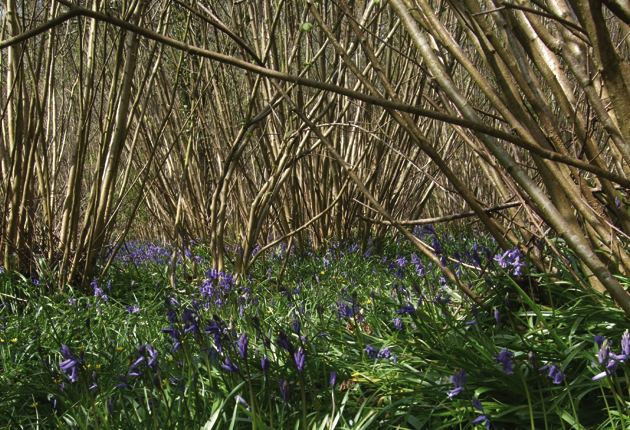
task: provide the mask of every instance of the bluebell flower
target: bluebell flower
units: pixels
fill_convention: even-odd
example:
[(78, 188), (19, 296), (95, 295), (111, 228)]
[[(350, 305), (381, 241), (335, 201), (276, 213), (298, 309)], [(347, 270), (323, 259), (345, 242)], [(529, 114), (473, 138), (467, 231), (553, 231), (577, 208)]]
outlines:
[(122, 375), (118, 375), (118, 377), (121, 382), (122, 383), (115, 386), (117, 388), (127, 388), (131, 389), (132, 388), (128, 383), (126, 376)]
[(494, 317), (497, 323), (501, 322), (500, 321), (500, 315), (499, 310), (500, 309), (496, 308), (494, 310)]
[(93, 372), (93, 385), (88, 388), (89, 391), (91, 391), (97, 388), (98, 388), (98, 378), (96, 372)]
[(264, 373), (267, 374), (269, 371), (271, 362), (270, 361), (266, 355), (264, 355), (261, 359), (261, 366)]
[(72, 382), (76, 382), (78, 379), (78, 365), (80, 361), (74, 355), (66, 345), (61, 345), (61, 353), (66, 360), (62, 361), (59, 366), (62, 371), (66, 373)]
[(229, 358), (226, 357), (225, 359), (225, 363), (226, 364), (219, 366), (225, 370), (232, 372), (239, 372), (239, 368), (232, 362), (231, 362)]
[(397, 312), (399, 315), (408, 314), (414, 313), (416, 309), (415, 308), (412, 304), (407, 304), (409, 305), (404, 305), (401, 309), (397, 310)]
[(462, 370), (456, 370), (452, 379), (453, 385), (454, 383), (455, 388), (447, 393), (450, 399), (451, 399), (462, 391), (465, 387), (466, 383), (466, 379), (465, 370), (461, 369)]
[(594, 339), (599, 348), (601, 348), (603, 343), (606, 339), (605, 337), (595, 334)]
[(377, 359), (377, 352), (374, 348), (369, 345), (368, 344), (364, 350), (367, 354), (368, 358), (373, 359)]
[(238, 350), (241, 357), (241, 358), (246, 359), (247, 357), (247, 349), (249, 341), (246, 333), (244, 331), (237, 342)]
[(478, 317), (479, 312), (477, 307), (476, 304), (473, 303), (471, 306), (471, 310), (476, 320)]
[(301, 373), (304, 367), (305, 361), (305, 353), (302, 347), (299, 347), (299, 348), (296, 354), (294, 354), (294, 358), (296, 366), (299, 372)]
[(331, 371), (333, 372), (330, 372), (330, 386), (333, 387), (334, 387), (336, 382), (337, 374), (335, 371)]
[(145, 362), (145, 357), (139, 357), (135, 362), (130, 365), (130, 371), (127, 376), (131, 377), (136, 376), (140, 376), (142, 375), (138, 367), (137, 366), (143, 362), (144, 360)]
[(496, 364), (503, 363), (503, 372), (509, 375), (514, 374), (511, 367), (512, 363), (511, 361), (513, 356), (513, 353), (504, 348), (499, 354), (493, 355)]
[(397, 330), (402, 330), (403, 326), (402, 327), (402, 322), (400, 318), (397, 318), (393, 319), (394, 326), (395, 326)]
[(481, 415), (474, 420), (472, 422), (473, 425), (485, 422), (485, 427), (490, 430), (491, 423), (489, 417), (485, 412), (481, 403), (477, 398), (473, 398), (473, 405), (476, 409), (482, 413), (482, 415)]
[(284, 401), (285, 401), (286, 404), (288, 402), (289, 392), (289, 385), (287, 380), (281, 379), (280, 380), (280, 391)]
[(293, 328), (295, 332), (299, 337), (300, 334), (300, 330), (301, 326), (299, 320), (294, 320), (292, 324)]
[(439, 255), (443, 253), (438, 240), (437, 241), (437, 236), (433, 238), (432, 246), (435, 251), (434, 250), (435, 255)]
[(277, 339), (277, 341), (278, 345), (286, 350), (291, 354), (294, 354), (295, 350), (293, 345), (290, 340), (289, 336), (283, 331), (281, 330)]
[(394, 260), (394, 264), (395, 262), (399, 267), (403, 268), (406, 266), (407, 262), (407, 261), (406, 257), (402, 256), (401, 255), (398, 259)]
[(390, 352), (389, 347), (385, 347), (378, 353), (378, 357), (381, 358), (389, 359), (390, 358), (394, 355)]
[(147, 366), (153, 370), (156, 373), (158, 368), (157, 363), (157, 357), (158, 353), (150, 344), (146, 344), (146, 348), (149, 353), (149, 359), (147, 363)]
[(107, 406), (109, 413), (109, 414), (113, 416), (114, 410), (114, 403), (112, 398), (110, 397), (109, 397), (107, 402)]

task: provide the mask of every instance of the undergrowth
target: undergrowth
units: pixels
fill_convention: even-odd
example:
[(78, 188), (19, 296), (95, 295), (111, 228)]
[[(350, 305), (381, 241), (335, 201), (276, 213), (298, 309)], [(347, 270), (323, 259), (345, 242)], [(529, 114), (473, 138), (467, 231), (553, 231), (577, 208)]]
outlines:
[(149, 243), (131, 243), (123, 249), (107, 279), (92, 282), (88, 296), (65, 285), (62, 294), (53, 282), (54, 270), (39, 260), (40, 270), (28, 277), (7, 270), (0, 273), (2, 326), (0, 332), (0, 428), (195, 428), (422, 429), (522, 428), (539, 429), (625, 429), (630, 425), (628, 368), (626, 362), (630, 349), (627, 319), (610, 299), (588, 290), (588, 279), (576, 280), (572, 273), (580, 273), (579, 265), (558, 241), (551, 273), (538, 273), (529, 266), (528, 256), (517, 252), (499, 253), (494, 242), (485, 235), (437, 236), (431, 228), (415, 231), (442, 256), (443, 260), (485, 303), (477, 307), (445, 280), (440, 270), (395, 240), (362, 249), (354, 243), (333, 243), (320, 251), (300, 252), (279, 246), (259, 258), (247, 280), (209, 269), (207, 250), (200, 244), (179, 255), (176, 290), (170, 288), (167, 266), (172, 249)]

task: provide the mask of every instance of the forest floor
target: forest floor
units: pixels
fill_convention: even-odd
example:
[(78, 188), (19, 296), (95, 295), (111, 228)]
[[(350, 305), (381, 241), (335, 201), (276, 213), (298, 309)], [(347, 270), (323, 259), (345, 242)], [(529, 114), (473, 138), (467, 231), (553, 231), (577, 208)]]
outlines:
[(5, 270), (0, 273), (0, 317), (0, 428), (131, 428), (386, 429), (443, 429), (504, 428), (508, 429), (629, 428), (629, 387), (630, 323), (611, 300), (590, 290), (587, 279), (575, 280), (581, 267), (560, 240), (553, 242), (557, 253), (541, 246), (542, 256), (551, 255), (555, 275), (537, 273), (519, 251), (502, 252), (486, 234), (436, 233), (427, 228), (416, 230), (417, 236), (436, 249), (439, 257), (484, 303), (478, 307), (445, 279), (441, 267), (431, 264), (409, 245), (390, 238), (377, 244), (331, 243), (326, 248), (306, 253), (279, 246), (259, 257), (248, 278), (238, 282), (229, 272), (218, 273), (210, 268), (208, 249), (195, 244), (178, 256), (176, 289), (170, 287), (168, 262), (173, 249), (148, 242), (129, 243), (104, 281), (95, 281), (83, 291), (69, 287), (59, 294), (53, 271), (40, 261), (40, 270), (29, 277)]

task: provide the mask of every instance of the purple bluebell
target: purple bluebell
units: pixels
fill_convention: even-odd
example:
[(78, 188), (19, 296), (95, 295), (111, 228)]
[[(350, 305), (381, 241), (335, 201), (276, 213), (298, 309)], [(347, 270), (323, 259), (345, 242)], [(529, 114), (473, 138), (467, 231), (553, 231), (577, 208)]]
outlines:
[(78, 379), (78, 370), (77, 368), (80, 361), (74, 355), (66, 345), (61, 345), (61, 353), (66, 360), (62, 361), (59, 366), (62, 371), (66, 373), (72, 382), (76, 382)]
[(226, 357), (225, 360), (225, 364), (219, 366), (225, 370), (232, 372), (239, 372), (239, 368), (232, 362), (231, 362), (229, 358)]
[(455, 387), (455, 388), (447, 393), (447, 394), (451, 400), (465, 388), (466, 383), (466, 379), (465, 370), (461, 369), (454, 372), (454, 376), (452, 377), (452, 381)]
[(173, 346), (170, 351), (173, 352), (179, 350), (181, 346), (181, 339), (179, 330), (173, 326), (172, 322), (169, 328), (167, 329), (162, 329), (160, 330), (164, 333), (171, 334), (171, 338), (167, 340), (172, 343), (173, 343)]
[(414, 313), (416, 309), (415, 308), (412, 304), (406, 304), (408, 305), (404, 305), (401, 309), (397, 310), (397, 312), (399, 315), (408, 314)]
[(476, 304), (473, 303), (471, 306), (471, 311), (476, 319), (478, 318), (479, 312), (477, 307)]
[(439, 242), (437, 239), (437, 235), (433, 240), (432, 247), (433, 247), (435, 251), (434, 250), (435, 255), (439, 255), (443, 253)]
[(393, 320), (394, 326), (395, 326), (397, 330), (402, 330), (403, 328), (402, 322), (400, 318), (396, 318), (394, 319)]
[(299, 348), (296, 354), (294, 354), (294, 358), (296, 366), (300, 374), (303, 370), (305, 362), (305, 353), (302, 347), (299, 347)]
[(238, 349), (239, 353), (243, 359), (247, 359), (247, 349), (249, 341), (246, 333), (244, 331), (240, 337), (237, 342)]
[(147, 363), (147, 366), (153, 370), (156, 373), (158, 368), (157, 363), (157, 357), (158, 353), (150, 344), (146, 344), (146, 348), (149, 353), (149, 359)]
[(248, 407), (248, 405), (246, 401), (239, 395), (237, 394), (235, 397), (236, 402), (241, 404), (247, 407)]
[(113, 415), (114, 411), (114, 403), (112, 398), (110, 396), (107, 401), (107, 407), (110, 415)]
[(381, 358), (389, 359), (390, 358), (394, 355), (390, 352), (389, 347), (385, 347), (378, 353), (378, 357)]
[(137, 376), (141, 376), (142, 374), (138, 367), (140, 364), (146, 360), (145, 357), (139, 357), (135, 362), (130, 365), (130, 371), (127, 376), (130, 377)]
[(364, 350), (369, 358), (372, 359), (377, 359), (378, 357), (377, 355), (378, 353), (374, 348), (369, 345), (368, 344)]
[(92, 377), (93, 375), (93, 385), (88, 388), (89, 391), (91, 391), (97, 388), (98, 388), (98, 377), (96, 373), (97, 372), (93, 372)]
[(503, 372), (509, 375), (514, 374), (511, 367), (512, 361), (513, 353), (504, 348), (500, 353), (493, 356), (495, 360), (495, 364), (503, 363)]
[(566, 375), (559, 372), (557, 372), (554, 376), (553, 384), (558, 385), (560, 385), (564, 379)]
[(494, 310), (494, 317), (497, 323), (501, 322), (500, 321), (500, 315), (499, 310), (500, 309), (496, 308)]
[(485, 422), (485, 427), (490, 430), (491, 423), (489, 417), (485, 412), (481, 403), (477, 398), (473, 398), (473, 405), (478, 411), (482, 413), (482, 415), (481, 415), (474, 420), (472, 422), (473, 425)]
[(301, 326), (299, 320), (294, 320), (292, 324), (294, 330), (297, 335), (300, 336), (300, 332)]
[(605, 337), (595, 334), (594, 339), (599, 348), (601, 348), (603, 343), (606, 339)]
[(294, 354), (295, 350), (293, 345), (290, 340), (288, 335), (283, 331), (281, 330), (277, 339), (277, 341), (278, 345), (286, 350), (291, 354)]
[(289, 385), (287, 380), (281, 379), (280, 380), (280, 391), (283, 398), (286, 404), (288, 402), (289, 394)]
[(186, 308), (182, 313), (182, 321), (184, 324), (184, 333), (188, 333), (188, 332), (192, 331), (195, 336), (199, 336), (201, 331), (199, 326), (200, 320), (197, 314), (194, 309)]
[(118, 375), (118, 377), (121, 382), (122, 383), (115, 386), (117, 388), (127, 388), (131, 389), (132, 388), (128, 383), (127, 379), (125, 375)]
[(263, 355), (261, 359), (261, 366), (264, 373), (267, 374), (269, 371), (271, 362), (270, 361), (266, 355)]
[(331, 371), (333, 372), (330, 372), (330, 386), (333, 387), (334, 387), (336, 382), (337, 374), (335, 371)]
[(132, 305), (128, 305), (127, 307), (126, 305), (126, 311), (130, 314), (135, 314), (139, 313), (140, 309), (139, 306), (135, 305), (131, 306)]

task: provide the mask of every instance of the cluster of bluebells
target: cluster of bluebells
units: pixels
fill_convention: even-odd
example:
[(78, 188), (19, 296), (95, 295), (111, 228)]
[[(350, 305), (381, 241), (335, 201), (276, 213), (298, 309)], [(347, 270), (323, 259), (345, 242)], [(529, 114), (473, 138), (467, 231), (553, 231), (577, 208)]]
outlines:
[(619, 363), (625, 363), (630, 356), (630, 333), (627, 329), (622, 337), (621, 344), (621, 354), (615, 354), (611, 352), (612, 341), (609, 340), (602, 336), (596, 335), (595, 337), (595, 341), (598, 347), (598, 357), (599, 365), (592, 363), (596, 367), (604, 366), (605, 370), (591, 378), (594, 380), (598, 380), (608, 376), (613, 376), (618, 367)]
[[(173, 247), (139, 241), (128, 241), (118, 252), (115, 258), (115, 262), (121, 265), (133, 264), (137, 267), (146, 267), (152, 265), (164, 266), (169, 264), (173, 253)], [(181, 254), (178, 250), (178, 257), (175, 264), (179, 265), (182, 261)]]
[(397, 356), (392, 354), (389, 347), (386, 347), (379, 351), (378, 351), (370, 345), (367, 345), (364, 350), (368, 358), (376, 360), (380, 358), (387, 359), (392, 359), (395, 364), (397, 361)]
[[(236, 289), (235, 285), (235, 281), (232, 275), (212, 268), (206, 272), (207, 279), (204, 281), (202, 286), (197, 288), (205, 302), (203, 303), (204, 309), (208, 309), (212, 305), (220, 308), (226, 305), (228, 302), (230, 294)], [(250, 295), (250, 290), (247, 286), (243, 286), (241, 292), (244, 294), (238, 299), (245, 301)]]
[[(96, 279), (92, 281), (90, 285), (94, 288), (94, 297), (98, 298), (97, 305), (100, 304), (100, 301), (106, 302), (109, 300), (108, 296), (104, 291), (102, 287), (98, 282)], [(108, 292), (111, 288), (111, 281), (110, 281), (107, 286)]]
[(522, 254), (520, 250), (515, 248), (511, 250), (506, 251), (502, 254), (498, 254), (494, 256), (494, 261), (502, 268), (507, 271), (511, 274), (517, 276), (521, 276), (522, 272), (525, 267)]

